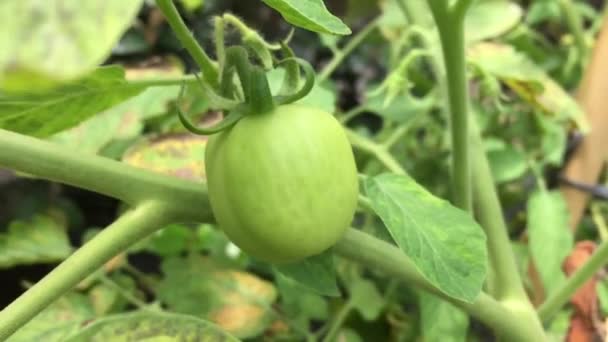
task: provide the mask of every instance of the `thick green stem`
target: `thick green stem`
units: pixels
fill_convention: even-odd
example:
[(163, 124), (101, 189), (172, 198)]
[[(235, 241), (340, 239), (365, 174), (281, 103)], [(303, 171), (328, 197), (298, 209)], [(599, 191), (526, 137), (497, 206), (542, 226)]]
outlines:
[(475, 211), (477, 219), (485, 229), (491, 265), (495, 273), (496, 280), (490, 285), (492, 293), (500, 299), (516, 298), (527, 301), (527, 296), (520, 279), (512, 248), (509, 242), (508, 230), (505, 224), (503, 213), (498, 197), (487, 158), (476, 122), (472, 122), (471, 142), (472, 152), (474, 157), (473, 178), (474, 179), (473, 188), (475, 200)]
[(572, 296), (583, 284), (589, 280), (604, 266), (608, 263), (608, 241), (603, 241), (590, 258), (586, 261), (584, 265), (577, 270), (573, 275), (568, 278), (566, 282), (555, 291), (539, 308), (538, 313), (543, 322), (548, 322), (559, 309), (568, 302)]
[(343, 49), (335, 53), (332, 59), (323, 69), (318, 76), (318, 82), (320, 83), (328, 78), (336, 69), (349, 54), (364, 41), (367, 36), (375, 30), (378, 26), (379, 18), (377, 18), (368, 23), (365, 28), (356, 34), (347, 44)]
[[(451, 117), (452, 161), (452, 194), (455, 205), (464, 210), (472, 211), (471, 175), (468, 138), (469, 140), (468, 87), (468, 81), (466, 75), (465, 44), (464, 37), (464, 19), (460, 16), (451, 14), (440, 4), (433, 4), (431, 8), (438, 28), (443, 50), (444, 62), (446, 66), (449, 104)], [(432, 4), (438, 2), (431, 0)]]
[(201, 70), (205, 79), (210, 84), (215, 88), (218, 86), (218, 71), (215, 63), (206, 53), (194, 38), (179, 14), (179, 13), (172, 0), (156, 0), (157, 5), (162, 11), (178, 39), (194, 59)]
[(166, 205), (160, 202), (153, 201), (143, 203), (125, 214), (74, 253), (66, 260), (12, 303), (0, 312), (0, 341), (4, 341), (18, 329), (34, 317), (54, 301), (104, 264), (113, 257), (141, 239), (175, 219), (167, 209)]
[[(418, 271), (413, 263), (401, 250), (396, 247), (357, 230), (351, 229), (345, 235), (334, 247), (334, 251), (342, 256), (365, 265), (371, 268), (380, 270), (408, 285), (423, 289), (461, 308), (482, 322), (493, 328), (503, 338), (508, 341), (544, 341), (542, 329), (534, 325), (534, 318), (526, 317), (531, 313), (525, 307), (520, 309), (517, 305), (502, 305), (483, 292), (478, 297), (473, 303), (465, 303), (454, 299), (446, 295), (435, 287)], [(522, 324), (522, 318), (531, 323), (532, 324)]]
[[(75, 152), (55, 144), (0, 129), (0, 167), (5, 167), (41, 177), (50, 180), (75, 186), (110, 196), (121, 200), (133, 206), (145, 201), (156, 199), (161, 200), (169, 200), (182, 215), (182, 219), (191, 220), (209, 221), (213, 218), (204, 189), (205, 184), (194, 184), (190, 182), (168, 177), (133, 167), (122, 163), (98, 156)], [(190, 203), (200, 203), (197, 207), (187, 205)]]

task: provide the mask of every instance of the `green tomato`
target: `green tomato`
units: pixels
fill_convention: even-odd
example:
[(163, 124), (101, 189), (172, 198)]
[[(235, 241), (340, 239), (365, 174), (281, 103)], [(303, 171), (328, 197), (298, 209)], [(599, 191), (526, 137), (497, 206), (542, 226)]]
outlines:
[(293, 104), (280, 106), (268, 113), (247, 115), (230, 128), (210, 137), (206, 151), (205, 162), (210, 203), (218, 224), (233, 242), (248, 254), (261, 260), (277, 263), (296, 261), (322, 252), (339, 240), (350, 224), (356, 208), (358, 196), (358, 177), (353, 153), (343, 128), (331, 114), (318, 109)]

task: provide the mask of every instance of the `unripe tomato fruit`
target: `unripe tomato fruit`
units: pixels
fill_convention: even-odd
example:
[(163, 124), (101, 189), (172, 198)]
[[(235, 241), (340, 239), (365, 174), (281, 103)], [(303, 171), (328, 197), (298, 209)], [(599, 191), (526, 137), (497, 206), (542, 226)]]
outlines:
[(352, 150), (343, 128), (332, 115), (321, 110), (302, 105), (293, 104), (279, 106), (267, 113), (246, 115), (232, 127), (210, 137), (206, 151), (205, 160), (209, 199), (218, 224), (232, 241), (248, 254), (261, 260), (277, 263), (291, 262), (320, 253), (338, 241), (350, 224), (356, 208), (358, 195), (358, 182), (356, 166)]

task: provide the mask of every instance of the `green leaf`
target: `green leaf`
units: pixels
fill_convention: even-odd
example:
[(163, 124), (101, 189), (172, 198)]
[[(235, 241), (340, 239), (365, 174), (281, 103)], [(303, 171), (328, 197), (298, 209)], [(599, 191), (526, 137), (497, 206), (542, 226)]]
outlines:
[(125, 1), (121, 0), (67, 2), (60, 0), (48, 0), (42, 4), (36, 0), (24, 0), (20, 1), (0, 1), (0, 21), (2, 25), (0, 36), (0, 89), (21, 90), (29, 91), (38, 88), (47, 88), (59, 81), (73, 80), (90, 72), (107, 58), (112, 48), (132, 22), (142, 4), (142, 0)]
[(280, 293), (281, 301), (281, 309), (284, 311), (287, 318), (303, 330), (309, 329), (311, 320), (326, 320), (329, 316), (329, 308), (328, 304), (324, 298), (310, 291), (299, 283), (289, 278), (280, 276), (275, 280)]
[(422, 335), (425, 341), (459, 342), (463, 342), (467, 341), (467, 336), (469, 324), (469, 320), (468, 315), (461, 310), (450, 303), (440, 299), (433, 295), (423, 292), (419, 292), (419, 302), (421, 314)]
[(381, 313), (385, 303), (384, 299), (373, 282), (362, 278), (355, 281), (350, 288), (350, 293), (353, 307), (358, 311), (365, 320), (370, 321), (376, 320)]
[(306, 288), (320, 295), (333, 296), (339, 296), (340, 294), (337, 284), (336, 275), (333, 259), (333, 254), (330, 249), (321, 254), (310, 257), (298, 262), (283, 265), (275, 266), (276, 271), (282, 276), (297, 282)]
[(89, 325), (78, 334), (73, 336), (64, 342), (140, 341), (192, 341), (215, 342), (238, 342), (239, 340), (213, 324), (195, 317), (185, 315), (146, 311), (108, 316)]
[(94, 115), (140, 93), (146, 86), (127, 82), (124, 77), (124, 70), (117, 66), (100, 67), (85, 78), (46, 92), (38, 93), (0, 94), (0, 128), (38, 137), (46, 137), (76, 125)]
[(458, 299), (469, 302), (473, 301), (480, 292), (485, 278), (487, 257), (485, 235), (480, 227), (469, 214), (434, 196), (407, 175), (383, 174), (376, 177), (370, 177), (365, 182), (365, 189), (375, 211), (379, 216), (402, 251), (409, 256), (424, 277), (446, 294)]
[(64, 226), (48, 216), (38, 215), (29, 220), (25, 221), (14, 221), (10, 224), (6, 233), (0, 234), (0, 268), (8, 268), (18, 265), (24, 264), (47, 263), (61, 261), (70, 255), (72, 251), (68, 237)]
[(95, 154), (114, 139), (128, 140), (137, 136), (144, 130), (143, 120), (165, 112), (167, 103), (176, 97), (179, 91), (179, 86), (162, 86), (149, 88), (138, 95), (116, 106), (94, 116), (72, 128), (52, 136), (50, 140), (67, 145), (82, 151)]
[(487, 154), (491, 169), (494, 181), (498, 183), (502, 183), (512, 181), (524, 175), (528, 168), (525, 155), (523, 153), (512, 146), (507, 145), (502, 148), (488, 151)]
[(85, 321), (92, 319), (95, 315), (92, 306), (85, 295), (74, 293), (68, 293), (46, 308), (9, 338), (6, 342), (30, 342), (34, 341), (57, 342), (64, 342), (65, 338), (73, 334), (79, 330)]
[(177, 256), (183, 252), (186, 251), (194, 236), (194, 232), (189, 227), (178, 224), (172, 224), (155, 233), (151, 238), (148, 249), (163, 257)]
[(330, 13), (325, 6), (322, 0), (262, 0), (265, 4), (279, 12), (286, 21), (293, 25), (312, 31), (320, 33), (327, 33), (339, 35), (347, 35), (351, 34), (350, 28), (344, 24), (341, 20)]
[(488, 1), (476, 1), (473, 5), (467, 12), (465, 22), (466, 39), (469, 43), (488, 39), (495, 38), (507, 32), (513, 28), (520, 22), (523, 12), (520, 6), (514, 2), (501, 0), (492, 0)]
[(562, 270), (562, 263), (569, 254), (573, 246), (573, 237), (568, 227), (568, 211), (566, 203), (560, 191), (553, 191), (539, 190), (532, 194), (527, 204), (528, 216), (528, 222), (527, 226), (529, 238), (529, 249), (533, 260), (538, 270), (543, 284), (547, 294), (551, 294), (564, 282), (566, 278)]
[(203, 258), (192, 257), (187, 259), (183, 258), (166, 259), (161, 266), (165, 276), (159, 286), (157, 293), (159, 298), (173, 310), (182, 313), (191, 314), (211, 321), (237, 337), (242, 338), (251, 338), (260, 335), (269, 325), (275, 317), (271, 307), (277, 296), (276, 289), (272, 284), (249, 273), (222, 268)]

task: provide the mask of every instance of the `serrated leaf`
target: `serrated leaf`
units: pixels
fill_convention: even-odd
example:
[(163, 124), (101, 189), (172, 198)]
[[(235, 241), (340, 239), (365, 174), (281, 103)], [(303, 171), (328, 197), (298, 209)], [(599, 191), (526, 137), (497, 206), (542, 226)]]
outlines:
[(75, 293), (69, 293), (56, 301), (41, 312), (28, 323), (21, 328), (5, 342), (30, 342), (34, 341), (57, 342), (63, 342), (65, 338), (77, 332), (85, 321), (95, 317), (94, 311), (86, 296)]
[(469, 302), (473, 301), (480, 292), (486, 273), (487, 256), (485, 235), (481, 228), (469, 214), (434, 196), (407, 175), (384, 174), (368, 178), (365, 182), (365, 189), (375, 211), (380, 217), (396, 243), (405, 254), (409, 256), (423, 276), (442, 291), (455, 298)]
[(573, 237), (568, 227), (568, 210), (565, 200), (560, 192), (539, 190), (532, 194), (528, 202), (528, 222), (527, 226), (529, 238), (529, 250), (540, 275), (541, 280), (547, 294), (550, 294), (562, 284), (566, 278), (562, 270), (562, 263), (569, 254), (573, 246)]
[(27, 92), (16, 94), (0, 94), (0, 128), (38, 137), (46, 137), (74, 126), (94, 115), (140, 93), (146, 86), (127, 82), (124, 77), (124, 70), (117, 66), (99, 67), (91, 74), (79, 80), (48, 91), (39, 93)]
[(165, 111), (167, 102), (176, 97), (179, 91), (179, 86), (150, 87), (138, 95), (118, 105), (92, 117), (72, 128), (54, 135), (50, 139), (55, 142), (68, 145), (81, 151), (95, 154), (99, 152), (102, 148), (114, 139), (130, 139), (140, 134), (144, 128), (143, 121), (148, 118)]
[(0, 88), (16, 90), (29, 90), (48, 87), (59, 81), (72, 80), (90, 72), (107, 58), (112, 48), (137, 14), (143, 0), (124, 1), (120, 0), (67, 2), (60, 0), (49, 0), (42, 3), (36, 0), (24, 0), (20, 1), (0, 1), (0, 20), (2, 27), (0, 34)]
[(340, 19), (330, 13), (322, 0), (261, 0), (267, 5), (280, 13), (285, 20), (291, 24), (314, 32), (325, 33), (340, 35), (347, 35), (351, 34), (350, 28), (343, 23)]
[(190, 341), (213, 342), (236, 342), (240, 341), (212, 323), (190, 316), (177, 314), (156, 312), (134, 312), (136, 313), (121, 314), (107, 317), (94, 322), (77, 334), (66, 340), (65, 342), (86, 342), (127, 341)]
[(384, 299), (373, 282), (362, 278), (355, 281), (350, 288), (351, 301), (353, 306), (361, 315), (365, 320), (370, 321), (376, 320), (384, 307), (385, 302)]
[(56, 221), (47, 216), (37, 215), (30, 220), (24, 221), (13, 221), (9, 226), (7, 232), (0, 234), (0, 268), (7, 268), (23, 264), (47, 263), (61, 261), (70, 255), (72, 251), (68, 237), (64, 227)]
[(421, 314), (422, 335), (425, 341), (460, 342), (466, 342), (469, 324), (469, 320), (468, 315), (461, 310), (450, 303), (440, 299), (433, 295), (423, 292), (419, 292), (419, 302)]
[(162, 265), (162, 269), (165, 276), (158, 289), (158, 297), (172, 309), (177, 312), (190, 314), (210, 320), (237, 337), (242, 338), (251, 338), (259, 335), (267, 328), (274, 318), (271, 307), (277, 296), (276, 290), (272, 284), (246, 272), (222, 269), (213, 264), (209, 260), (201, 258), (174, 258), (165, 260)]
[(298, 262), (277, 266), (275, 266), (276, 271), (283, 276), (297, 282), (307, 289), (319, 294), (329, 296), (339, 296), (340, 294), (337, 284), (335, 269), (333, 259), (333, 254), (330, 249), (321, 254), (310, 257)]

